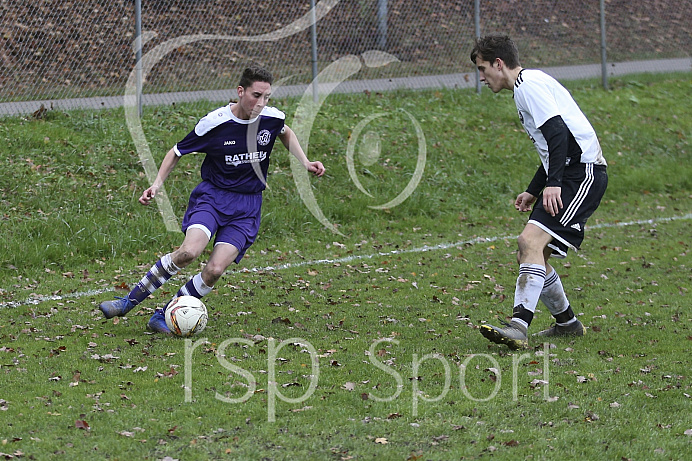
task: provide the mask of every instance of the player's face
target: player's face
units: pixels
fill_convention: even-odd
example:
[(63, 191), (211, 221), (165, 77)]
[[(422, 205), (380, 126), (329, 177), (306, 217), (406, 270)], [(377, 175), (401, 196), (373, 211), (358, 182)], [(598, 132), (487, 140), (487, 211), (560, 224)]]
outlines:
[(256, 118), (267, 104), (271, 95), (271, 85), (267, 82), (261, 82), (257, 81), (247, 88), (242, 87), (238, 87), (238, 95), (239, 99), (238, 103), (241, 114), (241, 118), (246, 119)]
[(496, 94), (504, 88), (504, 76), (500, 69), (500, 62), (497, 60), (493, 63), (483, 60), (481, 56), (479, 55), (476, 60), (476, 64), (479, 71), (480, 81), (484, 83)]

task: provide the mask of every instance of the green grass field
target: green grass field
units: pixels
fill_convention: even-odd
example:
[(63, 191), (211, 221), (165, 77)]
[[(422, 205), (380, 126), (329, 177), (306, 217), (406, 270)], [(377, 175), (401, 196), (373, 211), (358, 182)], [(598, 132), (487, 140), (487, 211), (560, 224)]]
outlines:
[[(555, 263), (576, 313), (589, 329), (586, 338), (531, 342), (531, 349), (516, 352), (487, 342), (476, 326), (511, 316), (516, 271), (515, 242), (527, 218), (511, 205), (533, 175), (539, 160), (517, 119), (510, 95), (447, 90), (330, 96), (321, 108), (309, 139), (309, 158), (324, 162), (328, 174), (309, 181), (318, 207), (341, 234), (332, 233), (317, 220), (299, 197), (287, 153), (279, 145), (274, 151), (259, 238), (238, 267), (233, 266), (205, 300), (211, 319), (202, 335), (190, 341), (145, 333), (148, 316), (201, 267), (207, 254), (124, 318), (105, 321), (96, 307), (136, 283), (157, 258), (181, 244), (181, 233), (167, 231), (156, 207), (141, 207), (136, 200), (148, 184), (122, 111), (48, 113), (42, 118), (4, 118), (0, 124), (4, 147), (0, 175), (2, 245), (0, 253), (0, 456), (9, 459), (196, 459), (391, 459), (395, 460), (502, 459), (687, 459), (692, 451), (692, 323), (690, 310), (692, 189), (690, 74), (633, 76), (612, 81), (607, 93), (594, 80), (567, 84), (599, 134), (609, 167), (610, 185), (602, 205), (590, 221), (582, 251)], [(157, 161), (214, 105), (146, 108), (143, 128)], [(201, 156), (186, 156), (165, 184), (175, 212), (181, 217), (190, 191), (198, 181)], [(402, 204), (388, 209), (374, 208), (395, 198), (414, 177), (421, 151), (411, 117), (420, 124), (426, 141), (425, 169), (416, 188)], [(540, 304), (530, 332), (548, 327), (552, 318)], [(292, 127), (298, 101), (277, 100)], [(362, 139), (351, 138), (358, 124), (378, 113), (360, 133)], [(354, 147), (352, 172), (346, 154), (350, 141)]]

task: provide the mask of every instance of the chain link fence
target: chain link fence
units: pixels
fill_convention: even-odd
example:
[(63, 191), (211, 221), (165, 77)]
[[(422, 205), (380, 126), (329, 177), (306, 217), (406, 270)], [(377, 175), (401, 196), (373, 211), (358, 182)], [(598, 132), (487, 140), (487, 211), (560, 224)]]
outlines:
[[(317, 69), (322, 70), (344, 57), (379, 50), (397, 59), (384, 66), (364, 66), (351, 80), (411, 81), (430, 76), (451, 76), (452, 87), (468, 81), (474, 70), (468, 56), (476, 33), (476, 5), (480, 6), (478, 18), (481, 33), (506, 32), (516, 40), (524, 67), (576, 66), (566, 70), (570, 78), (592, 77), (588, 66), (601, 66), (600, 3), (605, 5), (607, 57), (610, 68), (621, 62), (678, 58), (688, 67), (691, 48), (692, 0), (654, 0), (634, 2), (626, 0), (514, 0), (494, 1), (320, 0), (313, 11), (309, 1), (263, 0), (141, 0), (142, 90), (149, 102), (167, 103), (183, 100), (188, 94), (227, 100), (228, 88), (234, 88), (242, 69), (252, 62), (269, 67), (282, 87), (303, 87), (313, 80), (310, 20), (315, 17)], [(94, 0), (86, 2), (58, 0), (0, 0), (0, 106), (7, 108), (3, 113), (35, 110), (38, 102), (53, 102), (58, 108), (65, 99), (91, 98), (95, 107), (111, 104), (122, 105), (126, 87), (135, 81), (136, 47), (135, 0)]]

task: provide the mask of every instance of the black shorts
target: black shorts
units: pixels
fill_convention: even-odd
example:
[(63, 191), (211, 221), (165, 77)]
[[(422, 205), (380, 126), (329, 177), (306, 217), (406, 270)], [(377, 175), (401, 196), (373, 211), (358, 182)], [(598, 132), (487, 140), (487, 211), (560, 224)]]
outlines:
[(544, 208), (542, 203), (543, 199), (542, 194), (538, 198), (532, 211), (528, 222), (537, 226), (554, 237), (553, 241), (548, 245), (553, 251), (552, 256), (564, 258), (570, 248), (578, 250), (584, 238), (584, 229), (587, 220), (598, 207), (607, 187), (608, 177), (605, 165), (599, 165), (579, 163), (565, 168), (562, 181), (561, 196), (563, 207), (556, 216), (551, 216)]

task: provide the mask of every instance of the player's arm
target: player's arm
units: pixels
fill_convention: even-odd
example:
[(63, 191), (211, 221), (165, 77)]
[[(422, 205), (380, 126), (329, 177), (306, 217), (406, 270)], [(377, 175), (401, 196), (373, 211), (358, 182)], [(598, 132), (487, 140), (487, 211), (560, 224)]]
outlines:
[(529, 193), (535, 197), (538, 197), (546, 185), (547, 175), (544, 168), (542, 164), (540, 164), (532, 180), (526, 190)]
[(139, 199), (140, 203), (144, 205), (149, 205), (150, 201), (154, 198), (160, 188), (178, 162), (180, 158), (172, 147), (164, 158), (162, 162), (156, 177), (152, 185), (144, 191)]
[(292, 155), (294, 155), (299, 162), (310, 172), (311, 172), (317, 176), (323, 176), (325, 169), (321, 162), (317, 161), (312, 162), (308, 159), (299, 143), (298, 138), (288, 125), (284, 125), (284, 128), (281, 134), (279, 134), (279, 138)]
[(526, 191), (518, 195), (515, 201), (515, 208), (521, 212), (530, 211), (533, 204), (544, 188), (546, 184), (547, 175), (544, 168), (541, 163), (538, 168), (532, 180), (526, 190)]
[(561, 188), (566, 159), (568, 154), (569, 138), (570, 134), (569, 130), (561, 116), (557, 115), (549, 119), (539, 128), (545, 139), (548, 145), (549, 157), (549, 166), (545, 186), (543, 193), (543, 207), (554, 217), (563, 206), (561, 198)]

